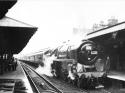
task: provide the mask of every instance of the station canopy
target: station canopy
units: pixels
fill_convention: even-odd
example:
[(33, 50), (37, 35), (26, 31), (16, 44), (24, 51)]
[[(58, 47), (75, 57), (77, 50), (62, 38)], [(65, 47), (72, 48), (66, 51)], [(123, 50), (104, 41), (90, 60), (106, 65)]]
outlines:
[(106, 48), (107, 48), (108, 52), (112, 52), (111, 51), (113, 52), (116, 51), (116, 53), (118, 49), (119, 51), (121, 48), (125, 48), (125, 22), (121, 22), (121, 23), (116, 24), (112, 26), (98, 30), (94, 32), (88, 33), (88, 36), (87, 34), (86, 39), (88, 39), (94, 41), (94, 42), (103, 46)]
[(22, 50), (26, 45), (29, 41), (30, 39), (36, 31), (37, 29), (38, 28), (30, 25), (17, 20), (4, 16), (1, 20), (0, 18), (0, 53), (8, 53), (17, 54), (22, 51)]
[(18, 0), (0, 0), (0, 19), (3, 18), (8, 11), (17, 1)]

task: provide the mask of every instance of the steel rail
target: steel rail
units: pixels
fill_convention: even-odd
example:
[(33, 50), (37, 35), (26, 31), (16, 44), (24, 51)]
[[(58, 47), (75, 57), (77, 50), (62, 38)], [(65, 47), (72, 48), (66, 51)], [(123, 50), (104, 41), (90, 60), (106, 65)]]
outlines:
[(61, 90), (56, 87), (49, 81), (42, 76), (37, 73), (34, 69), (27, 65), (23, 63), (23, 66), (27, 67), (29, 69), (34, 72), (41, 78), (50, 86), (56, 91), (50, 90), (50, 92), (54, 92), (55, 93), (55, 92), (59, 93), (63, 93)]
[[(41, 78), (46, 82), (48, 83), (46, 84), (49, 84), (52, 88), (56, 90), (57, 91), (52, 91), (55, 93), (55, 92), (59, 93), (63, 93), (63, 91), (62, 91), (56, 87), (49, 81), (46, 79), (45, 78), (45, 77), (40, 75), (32, 68), (24, 63), (22, 64), (25, 65), (27, 68), (32, 70), (33, 71)], [(101, 89), (100, 92), (98, 90), (99, 93), (101, 92), (106, 93), (112, 93), (104, 89)], [(92, 90), (88, 90), (82, 89), (80, 90), (83, 91), (86, 93), (87, 92), (88, 93)], [(50, 89), (50, 91), (51, 91), (51, 90)]]
[[(24, 71), (27, 77), (30, 82), (31, 85), (32, 83), (32, 87), (35, 89), (35, 93), (40, 93), (40, 92), (33, 80), (29, 74), (26, 70), (25, 67), (24, 68), (22, 64), (21, 64)], [(34, 90), (33, 89), (33, 91), (34, 91)]]

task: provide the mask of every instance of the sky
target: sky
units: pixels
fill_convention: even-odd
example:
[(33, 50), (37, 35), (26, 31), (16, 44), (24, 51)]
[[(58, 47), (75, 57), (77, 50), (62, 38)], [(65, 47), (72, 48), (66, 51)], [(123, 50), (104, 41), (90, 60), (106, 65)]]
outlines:
[(125, 11), (124, 13), (125, 5), (125, 0), (18, 0), (18, 1), (9, 11), (6, 16), (13, 18), (32, 25), (38, 27), (38, 30), (30, 40), (27, 45), (20, 54), (26, 54), (34, 52), (39, 50), (45, 48), (49, 47), (53, 45), (58, 45), (60, 42), (75, 38), (72, 36), (73, 31), (73, 28), (78, 28), (80, 29), (85, 28), (90, 29), (94, 23), (99, 23), (102, 19), (105, 23), (109, 18), (113, 17), (112, 16), (119, 20), (119, 22), (125, 21)]

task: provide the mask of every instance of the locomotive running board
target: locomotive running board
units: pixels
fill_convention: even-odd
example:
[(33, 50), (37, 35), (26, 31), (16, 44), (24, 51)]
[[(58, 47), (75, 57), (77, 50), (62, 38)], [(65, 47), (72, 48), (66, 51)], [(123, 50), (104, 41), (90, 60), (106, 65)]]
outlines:
[(101, 85), (96, 86), (95, 88), (97, 89), (104, 88), (104, 86), (100, 84)]

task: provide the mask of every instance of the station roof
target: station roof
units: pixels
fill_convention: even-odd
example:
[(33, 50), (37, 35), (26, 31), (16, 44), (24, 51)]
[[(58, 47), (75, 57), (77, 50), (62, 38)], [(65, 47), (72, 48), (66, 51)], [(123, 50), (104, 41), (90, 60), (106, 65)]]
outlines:
[(0, 19), (3, 18), (8, 11), (17, 1), (18, 0), (0, 0)]
[(88, 33), (86, 37), (88, 39), (96, 37), (107, 34), (119, 31), (125, 29), (125, 22), (121, 22), (121, 23), (116, 24), (112, 26), (101, 29), (93, 32)]
[(111, 50), (115, 49), (114, 50), (117, 48), (125, 46), (125, 22), (120, 22), (122, 23), (119, 23), (115, 25), (105, 28), (98, 30), (94, 32), (88, 33), (88, 36), (87, 34), (86, 39), (88, 39), (94, 41), (94, 42), (99, 44), (105, 47), (106, 48), (113, 49)]
[(22, 51), (23, 48), (25, 47), (29, 40), (33, 35), (36, 32), (37, 28), (37, 27), (32, 26), (23, 22), (10, 18), (5, 16), (6, 17), (3, 17), (0, 21), (0, 53), (8, 53), (17, 54)]

